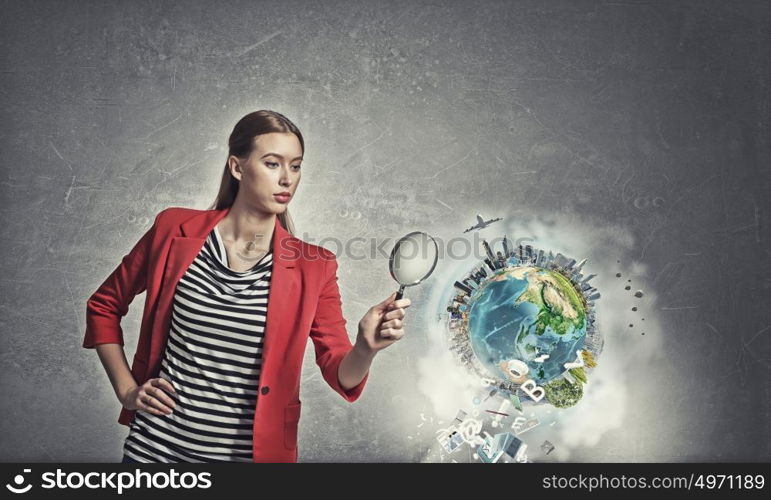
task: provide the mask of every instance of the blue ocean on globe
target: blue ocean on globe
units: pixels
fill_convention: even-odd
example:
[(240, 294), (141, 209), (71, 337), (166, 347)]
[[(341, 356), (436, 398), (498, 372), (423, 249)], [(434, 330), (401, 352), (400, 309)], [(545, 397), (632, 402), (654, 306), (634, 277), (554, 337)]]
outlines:
[(576, 361), (577, 351), (583, 348), (586, 335), (586, 319), (585, 306), (580, 295), (569, 280), (558, 272), (537, 267), (523, 266), (508, 269), (495, 275), (474, 292), (467, 308), (469, 339), (476, 358), (493, 376), (521, 383), (506, 368), (511, 360), (518, 360), (527, 364), (529, 371), (526, 378), (532, 378), (539, 386), (560, 376), (565, 370), (563, 364)]

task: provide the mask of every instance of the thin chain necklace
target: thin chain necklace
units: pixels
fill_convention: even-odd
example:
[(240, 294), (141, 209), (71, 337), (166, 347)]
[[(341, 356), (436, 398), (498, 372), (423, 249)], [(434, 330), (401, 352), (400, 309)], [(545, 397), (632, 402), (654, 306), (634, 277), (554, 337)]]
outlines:
[[(268, 250), (264, 250), (255, 256), (256, 255), (247, 255), (246, 253), (242, 253), (242, 251), (236, 250), (235, 254), (242, 262), (249, 263), (255, 263), (260, 260), (267, 254)], [(246, 243), (244, 252), (250, 253), (254, 251), (258, 250), (257, 245), (257, 241), (265, 235), (259, 234), (255, 234), (254, 238), (250, 241)]]
[[(234, 248), (233, 247), (233, 252), (236, 258), (245, 263), (252, 264), (260, 261), (267, 254), (269, 249), (261, 251), (259, 254), (255, 255), (250, 253), (257, 250), (257, 241), (265, 235), (262, 234), (255, 234), (253, 239), (246, 243), (244, 251)], [(219, 231), (217, 227), (214, 228), (222, 241), (223, 245), (225, 245), (226, 241)], [(227, 246), (226, 248), (226, 254), (227, 252)]]

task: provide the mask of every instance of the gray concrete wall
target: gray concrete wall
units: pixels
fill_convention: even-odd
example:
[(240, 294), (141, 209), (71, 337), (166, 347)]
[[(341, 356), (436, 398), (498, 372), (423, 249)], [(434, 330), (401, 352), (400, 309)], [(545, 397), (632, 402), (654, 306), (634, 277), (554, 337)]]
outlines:
[[(568, 1), (393, 2), (375, 1), (327, 2), (83, 2), (4, 1), (2, 21), (2, 213), (1, 459), (7, 461), (118, 461), (127, 428), (117, 424), (118, 404), (95, 352), (81, 349), (87, 299), (143, 233), (158, 210), (171, 206), (206, 208), (213, 200), (225, 160), (227, 135), (240, 116), (257, 109), (276, 109), (296, 121), (307, 139), (304, 175), (291, 211), (302, 239), (394, 238), (418, 228), (446, 239), (460, 235), (478, 213), (505, 218), (485, 235), (525, 234), (589, 260), (604, 294), (598, 307), (607, 345), (599, 364), (606, 367), (591, 399), (548, 432), (559, 451), (532, 459), (596, 461), (771, 460), (771, 246), (769, 160), (771, 10), (766, 2)], [(301, 387), (300, 461), (416, 461), (437, 459), (434, 431), (454, 416), (432, 386), (431, 298), (456, 279), (458, 264), (444, 259), (428, 283), (408, 292), (413, 301), (405, 339), (377, 356), (364, 396), (351, 406), (330, 390), (319, 375), (309, 344)], [(384, 258), (360, 260), (341, 254), (339, 278), (350, 336), (364, 311), (394, 290)], [(128, 356), (133, 354), (144, 298), (139, 296), (123, 323)], [(620, 284), (628, 278), (647, 294), (635, 303)], [(643, 337), (638, 315), (651, 325)], [(448, 459), (472, 460), (466, 452)], [(638, 317), (627, 310), (637, 303)]]

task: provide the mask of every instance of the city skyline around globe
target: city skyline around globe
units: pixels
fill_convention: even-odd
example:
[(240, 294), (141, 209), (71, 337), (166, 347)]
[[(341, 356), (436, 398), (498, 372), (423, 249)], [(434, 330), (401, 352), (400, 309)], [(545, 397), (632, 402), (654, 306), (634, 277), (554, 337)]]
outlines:
[(503, 242), (504, 251), (494, 255), (487, 242), (482, 240), (488, 256), (482, 267), (473, 269), (465, 279), (454, 282), (460, 293), (453, 298), (447, 309), (450, 313), (447, 332), (458, 361), (487, 384), (509, 397), (516, 407), (526, 404), (548, 404), (562, 408), (576, 405), (583, 395), (584, 387), (602, 349), (602, 338), (596, 328), (593, 305), (600, 293), (588, 283), (594, 275), (585, 276), (580, 272), (587, 259), (579, 263), (562, 255), (535, 249), (529, 245), (519, 245), (515, 252), (508, 248), (505, 236)]

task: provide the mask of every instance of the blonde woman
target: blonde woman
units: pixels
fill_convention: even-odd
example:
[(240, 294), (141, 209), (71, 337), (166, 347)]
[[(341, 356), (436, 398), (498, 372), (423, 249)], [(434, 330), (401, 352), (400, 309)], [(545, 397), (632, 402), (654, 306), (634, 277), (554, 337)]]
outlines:
[[(87, 302), (87, 324), (83, 347), (96, 349), (122, 407), (118, 422), (130, 427), (123, 448), (124, 462), (291, 462), (297, 461), (297, 430), (301, 412), (299, 393), (301, 366), (308, 337), (314, 342), (317, 363), (326, 382), (349, 403), (358, 399), (364, 387), (374, 355), (404, 337), (403, 321), (410, 299), (395, 300), (395, 293), (369, 309), (359, 323), (355, 344), (348, 339), (337, 282), (337, 259), (332, 252), (294, 237), (288, 207), (300, 184), (304, 142), (299, 129), (282, 114), (264, 110), (245, 115), (236, 125), (229, 139), (229, 152), (216, 202), (209, 211), (173, 207), (163, 210), (146, 233)], [(137, 347), (130, 370), (123, 349), (124, 341), (120, 321), (134, 297), (145, 290), (146, 300)]]

